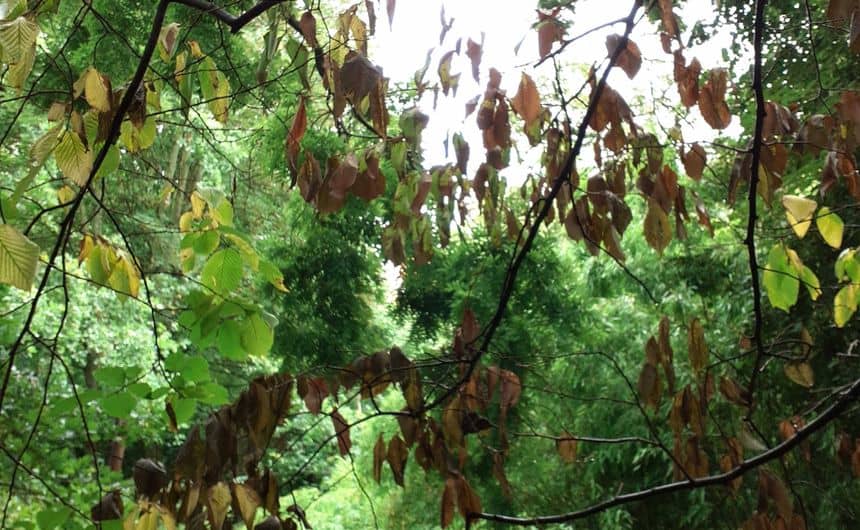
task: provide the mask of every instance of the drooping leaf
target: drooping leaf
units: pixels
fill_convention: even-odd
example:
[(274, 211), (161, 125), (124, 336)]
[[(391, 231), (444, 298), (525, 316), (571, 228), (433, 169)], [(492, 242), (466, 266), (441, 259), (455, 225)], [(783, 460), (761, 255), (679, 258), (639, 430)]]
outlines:
[(352, 444), (350, 438), (349, 425), (340, 413), (336, 409), (330, 414), (336, 435), (339, 452), (341, 456), (348, 455)]
[(109, 112), (111, 105), (111, 95), (110, 84), (106, 77), (93, 67), (89, 67), (85, 72), (84, 93), (86, 100), (91, 106), (100, 112)]
[(262, 501), (258, 492), (246, 483), (244, 484), (232, 484), (233, 500), (238, 507), (238, 511), (241, 516), (243, 521), (248, 529), (252, 528), (256, 512), (261, 505)]
[(851, 284), (843, 287), (839, 290), (834, 298), (834, 320), (837, 327), (844, 327), (857, 310), (858, 302), (858, 292), (860, 290), (856, 284)]
[(10, 224), (0, 224), (0, 282), (12, 285), (22, 290), (28, 291), (34, 280), (38, 263), (40, 248)]
[(265, 320), (261, 314), (255, 312), (248, 316), (241, 325), (241, 345), (250, 355), (259, 356), (263, 356), (267, 354), (271, 348), (274, 340), (273, 330), (269, 323)]
[(799, 290), (799, 275), (790, 262), (789, 256), (783, 244), (777, 244), (770, 249), (764, 272), (762, 281), (771, 304), (775, 307), (787, 311), (796, 303)]
[(699, 91), (699, 96), (698, 105), (703, 118), (711, 127), (717, 130), (725, 129), (731, 123), (731, 114), (725, 100), (725, 96), (727, 87), (727, 71), (721, 67), (710, 70), (708, 79)]
[(705, 168), (707, 159), (705, 150), (700, 144), (695, 143), (690, 146), (690, 150), (685, 152), (683, 156), (683, 164), (686, 172), (689, 177), (698, 182), (702, 177), (704, 168)]
[(222, 249), (211, 255), (204, 266), (201, 272), (201, 282), (206, 286), (216, 292), (221, 294), (225, 294), (236, 289), (240, 284), (242, 277), (242, 260), (240, 254), (236, 251), (232, 249)]
[(205, 502), (207, 515), (209, 521), (212, 528), (217, 529), (221, 529), (231, 503), (232, 498), (229, 487), (223, 482), (218, 482), (207, 489)]
[(624, 48), (619, 52), (617, 51), (619, 47), (624, 39), (621, 35), (613, 34), (606, 37), (606, 46), (609, 57), (613, 57), (617, 52), (618, 54), (615, 65), (623, 70), (629, 79), (633, 79), (641, 68), (642, 60), (641, 53), (635, 42), (627, 37)]
[(556, 450), (563, 461), (567, 463), (573, 463), (576, 461), (578, 441), (570, 436), (570, 434), (566, 432), (561, 437), (556, 440)]
[(697, 374), (703, 370), (708, 363), (708, 349), (704, 335), (704, 329), (698, 319), (694, 318), (690, 324), (688, 332), (688, 352), (692, 368)]
[(650, 246), (656, 250), (661, 255), (672, 239), (672, 229), (668, 217), (665, 212), (654, 199), (648, 198), (648, 210), (644, 222), (644, 231), (646, 240)]
[(408, 456), (408, 448), (400, 436), (396, 435), (389, 441), (387, 455), (387, 460), (391, 468), (395, 483), (404, 488), (404, 476), (405, 466)]
[(381, 479), (382, 466), (386, 459), (386, 445), (382, 435), (382, 433), (380, 433), (373, 450), (373, 470), (372, 475), (374, 480), (378, 483), (380, 483)]

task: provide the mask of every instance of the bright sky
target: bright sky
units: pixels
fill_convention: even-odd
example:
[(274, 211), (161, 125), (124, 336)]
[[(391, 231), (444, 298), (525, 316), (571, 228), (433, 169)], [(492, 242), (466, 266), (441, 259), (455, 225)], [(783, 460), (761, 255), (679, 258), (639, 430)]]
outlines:
[[(482, 146), (473, 114), (464, 120), (465, 102), (483, 92), (489, 68), (494, 67), (503, 73), (502, 85), (512, 97), (516, 92), (522, 70), (528, 73), (541, 86), (548, 87), (553, 71), (549, 62), (537, 68), (532, 67), (538, 60), (537, 33), (532, 27), (537, 19), (534, 0), (398, 0), (391, 32), (384, 12), (378, 13), (377, 31), (370, 57), (392, 81), (408, 81), (421, 66), (428, 49), (435, 48), (425, 79), (432, 85), (438, 81), (437, 69), (441, 55), (454, 48), (458, 38), (462, 38), (462, 52), (468, 37), (479, 43), (485, 33), (480, 84), (472, 80), (470, 62), (463, 52), (453, 60), (452, 73), (462, 72), (456, 98), (440, 95), (434, 110), (432, 92), (426, 93), (419, 108), (431, 118), (422, 140), (428, 165), (446, 162), (443, 144), (449, 134), (462, 131), (472, 146), (470, 172), (482, 158)], [(609, 83), (630, 103), (638, 96), (649, 102), (651, 89), (663, 90), (672, 79), (672, 57), (662, 52), (656, 26), (644, 20), (635, 30), (631, 38), (638, 44), (644, 59), (643, 67), (632, 82), (617, 68), (610, 74)], [(602, 29), (570, 46), (561, 56), (566, 64), (565, 74), (570, 87), (579, 87), (583, 67), (606, 57), (605, 37), (611, 32), (622, 33), (625, 26), (619, 24), (611, 28)], [(577, 35), (601, 24), (626, 16), (631, 6), (628, 0), (578, 0), (574, 22), (567, 32), (567, 37)], [(704, 47), (692, 48), (686, 52), (687, 60), (698, 57), (705, 72), (710, 68), (723, 66), (719, 50), (730, 43), (731, 33), (727, 30), (721, 32)], [(686, 42), (695, 21), (711, 22), (715, 8), (711, 0), (691, 0), (678, 13), (688, 28), (682, 39)], [(713, 134), (700, 118), (697, 110), (692, 110), (693, 126), (681, 127), (686, 141), (711, 139)], [(438, 42), (441, 29), (440, 10), (444, 6), (446, 20), (455, 19), (441, 47)], [(671, 127), (674, 122), (673, 114), (658, 109), (657, 118), (664, 126)], [(736, 137), (740, 129), (736, 117), (726, 134)], [(525, 160), (537, 160), (539, 154), (523, 153)], [(677, 103), (677, 92), (672, 88), (668, 94)], [(454, 161), (452, 149), (447, 161)]]

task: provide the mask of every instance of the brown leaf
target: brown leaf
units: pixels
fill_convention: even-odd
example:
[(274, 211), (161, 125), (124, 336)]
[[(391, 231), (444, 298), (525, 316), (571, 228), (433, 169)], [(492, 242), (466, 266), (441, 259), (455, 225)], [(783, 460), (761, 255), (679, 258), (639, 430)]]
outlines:
[(650, 406), (656, 410), (659, 404), (661, 393), (661, 383), (659, 375), (655, 366), (649, 363), (645, 363), (640, 373), (637, 385), (640, 397), (646, 406)]
[(750, 402), (749, 399), (749, 391), (731, 378), (727, 377), (723, 377), (720, 382), (719, 389), (725, 398), (730, 402), (743, 407), (748, 407)]
[(679, 31), (675, 15), (672, 9), (673, 5), (673, 0), (659, 0), (659, 6), (661, 13), (661, 18), (663, 30), (670, 36), (674, 38), (679, 38)]
[(386, 445), (381, 433), (380, 433), (373, 450), (373, 479), (379, 484), (381, 480), (382, 463), (386, 460)]
[(91, 517), (93, 521), (120, 520), (124, 512), (122, 498), (120, 490), (112, 490), (104, 495), (99, 502), (91, 508)]
[(610, 58), (618, 54), (615, 66), (620, 67), (625, 73), (629, 79), (633, 79), (641, 68), (642, 60), (641, 53), (635, 42), (628, 38), (626, 39), (625, 48), (620, 52), (616, 51), (624, 39), (621, 35), (613, 34), (606, 37), (606, 46), (608, 54)]
[(523, 71), (517, 93), (511, 101), (513, 110), (525, 121), (527, 125), (539, 120), (543, 111), (540, 100), (540, 96), (535, 83), (530, 76)]
[(143, 458), (136, 461), (133, 468), (133, 476), (137, 494), (152, 498), (167, 484), (167, 475), (164, 466), (150, 459)]
[(321, 404), (324, 398), (329, 395), (328, 387), (324, 379), (320, 377), (316, 378), (312, 378), (305, 376), (299, 376), (297, 379), (297, 390), (299, 397), (303, 399), (309, 412), (317, 416), (321, 411)]
[(443, 411), (441, 419), (442, 423), (442, 430), (446, 443), (450, 447), (458, 447), (463, 445), (464, 441), (462, 426), (462, 411), (459, 397), (456, 397), (450, 401)]
[(503, 369), (499, 370), (500, 390), (500, 405), (501, 409), (506, 410), (511, 407), (516, 405), (520, 397), (522, 390), (522, 386), (519, 377), (511, 371)]
[(385, 177), (381, 172), (379, 166), (379, 157), (374, 151), (368, 151), (365, 156), (365, 163), (366, 169), (358, 173), (355, 181), (348, 191), (367, 202), (384, 194), (386, 183)]
[(482, 509), (481, 502), (477, 495), (463, 476), (461, 476), (457, 481), (457, 503), (461, 516), (465, 519), (471, 514), (481, 513)]
[(700, 112), (705, 121), (713, 128), (719, 130), (724, 129), (731, 123), (731, 114), (725, 100), (725, 96), (727, 87), (727, 72), (723, 67), (710, 70), (708, 79), (702, 87), (700, 91), (698, 103)]
[(340, 70), (340, 83), (343, 88), (344, 95), (356, 106), (369, 94), (378, 87), (382, 77), (382, 73), (380, 69), (375, 66), (364, 56), (355, 52), (350, 52)]
[(572, 463), (576, 461), (578, 441), (572, 437), (566, 430), (563, 435), (556, 440), (556, 448), (559, 455), (564, 462), (568, 463)]
[(358, 174), (358, 163), (354, 153), (349, 153), (341, 160), (334, 158), (330, 159), (328, 171), (327, 182), (331, 195), (338, 198), (343, 198), (348, 190), (356, 181)]
[(441, 500), (441, 527), (446, 528), (453, 520), (457, 488), (453, 478), (447, 478), (445, 483)]
[(504, 457), (501, 452), (493, 452), (493, 474), (498, 482), (501, 489), (506, 498), (510, 499), (513, 498), (513, 492), (510, 484), (507, 478), (504, 467)]
[(404, 488), (404, 476), (405, 466), (408, 456), (408, 448), (404, 442), (399, 436), (395, 435), (389, 442), (387, 453), (387, 459), (394, 477), (395, 483)]
[(300, 149), (300, 143), (307, 129), (307, 116), (304, 95), (300, 99), (298, 107), (285, 143), (286, 155), (288, 166), (295, 179), (298, 174), (298, 157)]
[(696, 104), (699, 99), (699, 79), (702, 69), (700, 62), (695, 57), (687, 67), (685, 58), (681, 49), (674, 51), (674, 77), (682, 104), (688, 108)]
[(472, 74), (475, 82), (479, 82), (480, 67), (483, 51), (482, 53), (483, 38), (481, 44), (476, 43), (470, 37), (467, 41), (465, 54), (469, 58), (471, 62)]
[(690, 150), (683, 153), (682, 160), (685, 170), (688, 176), (697, 182), (701, 180), (707, 159), (706, 157), (706, 153), (703, 147), (697, 143), (695, 143), (690, 146)]
[(705, 340), (703, 327), (698, 319), (694, 318), (691, 322), (688, 331), (688, 353), (693, 371), (697, 374), (703, 370), (708, 363), (708, 348)]
[(303, 37), (309, 46), (316, 49), (318, 46), (318, 42), (316, 38), (316, 22), (315, 18), (310, 11), (306, 11), (301, 17), (299, 21), (299, 27)]
[(460, 74), (451, 74), (451, 65), (455, 50), (451, 50), (444, 54), (440, 60), (437, 70), (444, 94), (447, 96), (450, 90), (452, 89), (455, 96), (458, 84)]
[(648, 210), (644, 222), (644, 230), (646, 241), (653, 248), (662, 256), (663, 252), (670, 242), (672, 238), (672, 231), (670, 223), (665, 211), (657, 203), (654, 199), (648, 198)]
[(785, 485), (776, 475), (765, 469), (759, 467), (759, 489), (760, 507), (762, 503), (762, 499), (770, 498), (776, 507), (779, 514), (784, 520), (790, 521), (793, 513), (793, 501)]
[(351, 444), (349, 428), (348, 424), (341, 414), (337, 410), (331, 412), (331, 417), (337, 439), (338, 447), (340, 455), (344, 456), (350, 453)]
[(538, 32), (539, 54), (542, 60), (550, 53), (554, 42), (562, 42), (565, 32), (564, 25), (556, 18), (561, 8), (556, 8), (550, 13), (545, 13), (538, 11), (539, 21), (537, 27)]

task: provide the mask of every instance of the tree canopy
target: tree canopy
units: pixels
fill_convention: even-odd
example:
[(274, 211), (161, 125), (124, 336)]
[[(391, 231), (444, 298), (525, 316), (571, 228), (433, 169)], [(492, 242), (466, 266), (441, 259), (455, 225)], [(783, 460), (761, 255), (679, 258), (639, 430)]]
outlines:
[[(539, 0), (517, 48), (499, 50), (489, 30), (511, 16), (504, 7), (470, 22), (447, 15), (441, 2), (438, 43), (401, 43), (394, 54), (377, 44), (415, 6), (403, 0), (325, 1), (245, 0), (215, 1), (0, 0), (0, 528), (228, 529), (504, 527), (809, 529), (855, 527), (860, 480), (858, 305), (860, 301), (860, 86), (860, 0), (617, 0)], [(415, 74), (393, 78), (379, 57), (395, 55)], [(442, 148), (424, 138), (446, 130)]]

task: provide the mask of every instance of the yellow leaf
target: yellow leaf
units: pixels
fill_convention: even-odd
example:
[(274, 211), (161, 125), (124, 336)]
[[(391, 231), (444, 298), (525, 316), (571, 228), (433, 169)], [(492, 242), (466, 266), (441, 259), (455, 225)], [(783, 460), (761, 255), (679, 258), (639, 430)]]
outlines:
[(195, 191), (192, 194), (190, 198), (192, 209), (191, 211), (194, 219), (200, 219), (203, 214), (205, 209), (206, 203), (199, 193)]
[(181, 232), (187, 232), (191, 230), (192, 224), (194, 217), (192, 211), (187, 211), (182, 214), (179, 221), (179, 227)]
[(836, 295), (834, 299), (834, 319), (837, 327), (843, 327), (853, 315), (857, 308), (857, 285), (851, 284), (842, 288)]
[(252, 529), (256, 511), (261, 504), (261, 500), (257, 492), (250, 487), (244, 484), (233, 484), (233, 494), (237, 502), (241, 516), (247, 528)]
[(218, 529), (222, 528), (231, 500), (231, 494), (228, 486), (223, 482), (219, 482), (207, 489), (206, 496), (206, 502), (207, 514), (212, 528)]
[(84, 85), (84, 93), (86, 101), (95, 109), (101, 112), (108, 112), (110, 109), (110, 91), (105, 79), (100, 72), (93, 67), (91, 67), (86, 70)]
[(844, 223), (838, 215), (832, 212), (826, 207), (822, 207), (819, 212), (816, 218), (816, 225), (822, 237), (828, 245), (838, 250), (842, 244), (844, 228)]
[(75, 198), (76, 194), (74, 190), (65, 184), (64, 186), (57, 190), (57, 195), (59, 204), (66, 204), (70, 202)]
[(58, 166), (66, 178), (68, 178), (80, 186), (86, 186), (92, 167), (93, 161), (92, 152), (85, 147), (80, 137), (75, 132), (69, 131), (64, 131), (61, 139), (54, 150), (54, 156)]
[(786, 216), (791, 227), (799, 238), (803, 238), (811, 225), (813, 215), (818, 205), (816, 201), (802, 197), (791, 195), (785, 195), (782, 199), (782, 203), (786, 211)]
[(78, 262), (79, 264), (88, 258), (91, 252), (94, 247), (94, 242), (91, 236), (85, 234), (80, 245), (80, 250), (78, 258)]

